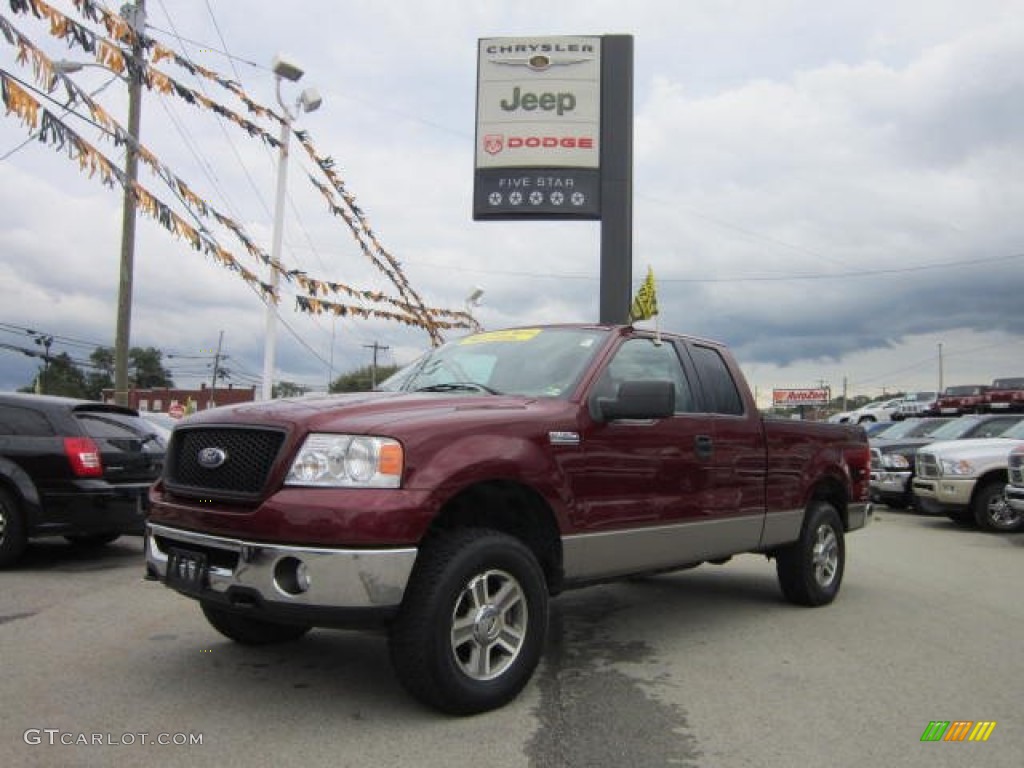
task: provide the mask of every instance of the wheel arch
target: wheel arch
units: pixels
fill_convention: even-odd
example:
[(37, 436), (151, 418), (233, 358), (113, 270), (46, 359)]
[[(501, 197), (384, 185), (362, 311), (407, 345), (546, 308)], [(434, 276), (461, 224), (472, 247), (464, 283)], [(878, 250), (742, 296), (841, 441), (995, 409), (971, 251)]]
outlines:
[(987, 471), (978, 477), (971, 492), (970, 504), (972, 508), (976, 500), (982, 489), (994, 482), (1002, 482), (1004, 485), (1009, 482), (1008, 469), (1003, 467), (997, 467)]
[(821, 479), (813, 486), (808, 500), (807, 509), (816, 501), (824, 501), (830, 503), (836, 510), (840, 517), (845, 531), (849, 531), (849, 521), (848, 504), (849, 496), (847, 490), (842, 481), (830, 475)]
[(513, 536), (529, 548), (540, 565), (551, 594), (561, 591), (563, 577), (561, 537), (554, 512), (540, 493), (522, 483), (510, 480), (490, 480), (475, 483), (461, 490), (445, 503), (427, 530), (426, 539), (460, 528), (487, 528)]
[(31, 478), (20, 466), (6, 458), (0, 456), (0, 488), (9, 492), (20, 506), (27, 526), (31, 529), (39, 518), (42, 510), (40, 496), (36, 487)]

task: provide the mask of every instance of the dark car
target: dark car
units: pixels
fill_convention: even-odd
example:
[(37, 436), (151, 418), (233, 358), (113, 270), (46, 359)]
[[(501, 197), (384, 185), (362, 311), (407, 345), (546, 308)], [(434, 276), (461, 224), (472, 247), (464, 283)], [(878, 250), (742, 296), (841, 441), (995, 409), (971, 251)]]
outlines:
[(934, 417), (915, 419), (901, 422), (900, 426), (889, 430), (878, 438), (871, 438), (871, 495), (874, 500), (895, 508), (905, 508), (911, 504), (913, 497), (912, 483), (915, 472), (916, 455), (919, 448), (937, 441), (990, 437), (998, 435), (1021, 420), (1022, 416), (1018, 414), (978, 415), (955, 418)]
[(143, 533), (148, 489), (162, 471), (166, 444), (152, 425), (139, 417), (137, 410), (110, 404), (52, 396), (0, 393), (0, 567), (14, 563), (20, 557), (30, 537), (63, 536), (80, 545), (100, 545), (114, 540), (121, 535)]

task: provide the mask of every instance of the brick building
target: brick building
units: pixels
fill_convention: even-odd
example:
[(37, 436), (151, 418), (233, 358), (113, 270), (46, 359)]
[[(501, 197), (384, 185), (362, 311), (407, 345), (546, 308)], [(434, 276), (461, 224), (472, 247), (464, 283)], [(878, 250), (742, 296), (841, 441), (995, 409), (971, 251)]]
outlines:
[[(190, 412), (190, 404), (194, 404), (194, 410), (204, 410), (214, 407), (256, 401), (255, 387), (243, 388), (236, 388), (231, 385), (214, 390), (204, 384), (198, 389), (166, 388), (138, 389), (130, 389), (128, 405), (141, 411), (167, 412), (173, 403), (179, 404)], [(114, 389), (104, 389), (102, 394), (103, 402), (114, 403)]]

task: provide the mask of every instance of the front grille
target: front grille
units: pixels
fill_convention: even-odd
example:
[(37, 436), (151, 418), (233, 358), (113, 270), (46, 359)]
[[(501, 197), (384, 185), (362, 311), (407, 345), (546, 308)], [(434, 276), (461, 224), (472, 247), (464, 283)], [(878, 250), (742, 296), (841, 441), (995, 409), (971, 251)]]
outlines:
[[(180, 427), (175, 430), (168, 450), (165, 474), (165, 484), (170, 491), (183, 495), (243, 500), (257, 498), (264, 489), (271, 470), (286, 437), (284, 431), (261, 428), (220, 426), (191, 428)], [(200, 453), (207, 448), (219, 449), (226, 457), (221, 465), (213, 468), (202, 466), (199, 459)]]
[(916, 473), (919, 477), (930, 478), (938, 478), (940, 474), (938, 462), (934, 455), (926, 453), (918, 453), (916, 461)]

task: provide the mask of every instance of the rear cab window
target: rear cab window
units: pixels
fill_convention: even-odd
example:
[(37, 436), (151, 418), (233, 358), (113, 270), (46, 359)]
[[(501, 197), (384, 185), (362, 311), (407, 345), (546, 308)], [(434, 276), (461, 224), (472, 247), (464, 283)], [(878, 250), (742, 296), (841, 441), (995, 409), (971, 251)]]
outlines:
[(719, 351), (712, 347), (694, 343), (689, 346), (692, 358), (705, 395), (707, 410), (711, 413), (740, 416), (745, 414), (744, 403), (728, 366)]

